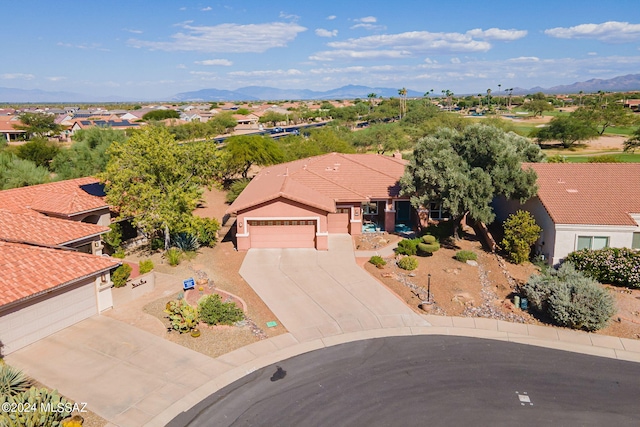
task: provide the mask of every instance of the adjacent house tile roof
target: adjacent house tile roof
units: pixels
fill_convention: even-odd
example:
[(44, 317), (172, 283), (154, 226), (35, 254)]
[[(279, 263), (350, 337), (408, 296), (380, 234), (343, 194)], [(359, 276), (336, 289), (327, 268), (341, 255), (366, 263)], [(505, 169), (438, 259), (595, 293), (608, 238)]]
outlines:
[(29, 243), (48, 246), (54, 246), (68, 244), (73, 242), (102, 234), (108, 232), (110, 228), (92, 224), (60, 219), (39, 214), (35, 215), (16, 213), (0, 209), (0, 240)]
[(0, 207), (5, 210), (24, 213), (30, 210), (62, 217), (69, 217), (79, 213), (108, 208), (104, 198), (104, 189), (97, 179), (92, 177), (81, 178), (0, 191)]
[(640, 213), (640, 163), (527, 163), (522, 166), (531, 168), (538, 174), (538, 197), (554, 222), (559, 224), (622, 225), (638, 225), (629, 214)]
[(403, 174), (407, 162), (401, 159), (387, 156), (370, 154), (349, 154), (332, 153), (272, 166), (264, 169), (254, 177), (250, 183), (226, 212), (234, 213), (265, 202), (281, 197), (309, 205), (330, 212), (335, 212), (335, 202), (348, 202), (367, 201), (373, 199), (384, 199), (398, 196), (400, 189), (398, 181)]
[(61, 250), (0, 241), (0, 306), (12, 303), (44, 293), (58, 287), (86, 277), (91, 277), (118, 266), (120, 262), (112, 258), (102, 257), (71, 251)]

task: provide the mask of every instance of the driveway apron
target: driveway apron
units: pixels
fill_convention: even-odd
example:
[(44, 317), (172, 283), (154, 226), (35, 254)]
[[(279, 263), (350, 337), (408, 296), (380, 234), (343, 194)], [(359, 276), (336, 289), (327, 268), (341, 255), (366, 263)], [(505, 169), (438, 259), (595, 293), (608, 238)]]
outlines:
[(398, 297), (356, 265), (351, 236), (347, 235), (329, 235), (329, 251), (317, 251), (313, 249), (250, 249), (240, 270), (241, 275), (266, 303), (283, 324), (298, 340), (303, 341), (325, 337), (342, 333), (397, 326), (429, 326), (428, 322), (409, 308)]

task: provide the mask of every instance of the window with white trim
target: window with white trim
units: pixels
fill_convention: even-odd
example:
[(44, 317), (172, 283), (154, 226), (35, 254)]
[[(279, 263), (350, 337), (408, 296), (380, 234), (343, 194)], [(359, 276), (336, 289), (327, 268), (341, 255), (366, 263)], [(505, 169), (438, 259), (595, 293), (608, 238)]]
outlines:
[(449, 213), (444, 209), (440, 203), (435, 202), (431, 202), (430, 204), (429, 202), (429, 219), (436, 220), (438, 220), (449, 219), (450, 217)]
[(366, 215), (377, 215), (378, 213), (378, 203), (376, 202), (369, 202), (371, 203), (366, 203), (362, 205), (363, 213)]
[(639, 249), (640, 251), (640, 232), (635, 232), (637, 233), (633, 233), (632, 246), (633, 249)]
[(596, 250), (605, 248), (609, 246), (609, 237), (603, 236), (578, 236), (576, 250), (588, 249), (592, 250)]

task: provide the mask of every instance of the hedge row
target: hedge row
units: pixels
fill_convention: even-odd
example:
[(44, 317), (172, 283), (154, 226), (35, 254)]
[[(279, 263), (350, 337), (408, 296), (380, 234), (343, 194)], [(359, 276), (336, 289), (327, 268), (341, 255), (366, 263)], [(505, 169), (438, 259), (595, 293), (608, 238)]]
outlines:
[(585, 249), (571, 253), (567, 257), (565, 261), (573, 264), (577, 270), (581, 271), (600, 282), (614, 285), (637, 288), (640, 288), (640, 253), (626, 248), (605, 248), (598, 250), (591, 250)]

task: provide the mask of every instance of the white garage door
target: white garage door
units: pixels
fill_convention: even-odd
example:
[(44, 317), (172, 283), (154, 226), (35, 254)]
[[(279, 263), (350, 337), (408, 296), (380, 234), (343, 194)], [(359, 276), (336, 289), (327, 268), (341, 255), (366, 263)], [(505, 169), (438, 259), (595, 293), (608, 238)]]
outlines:
[(315, 248), (315, 221), (283, 221), (276, 220), (272, 221), (249, 221), (249, 233), (251, 241), (251, 248)]
[(0, 312), (0, 339), (4, 346), (4, 352), (7, 354), (32, 343), (98, 313), (94, 281), (63, 291), (57, 291), (35, 298), (27, 304), (23, 304), (8, 312)]

